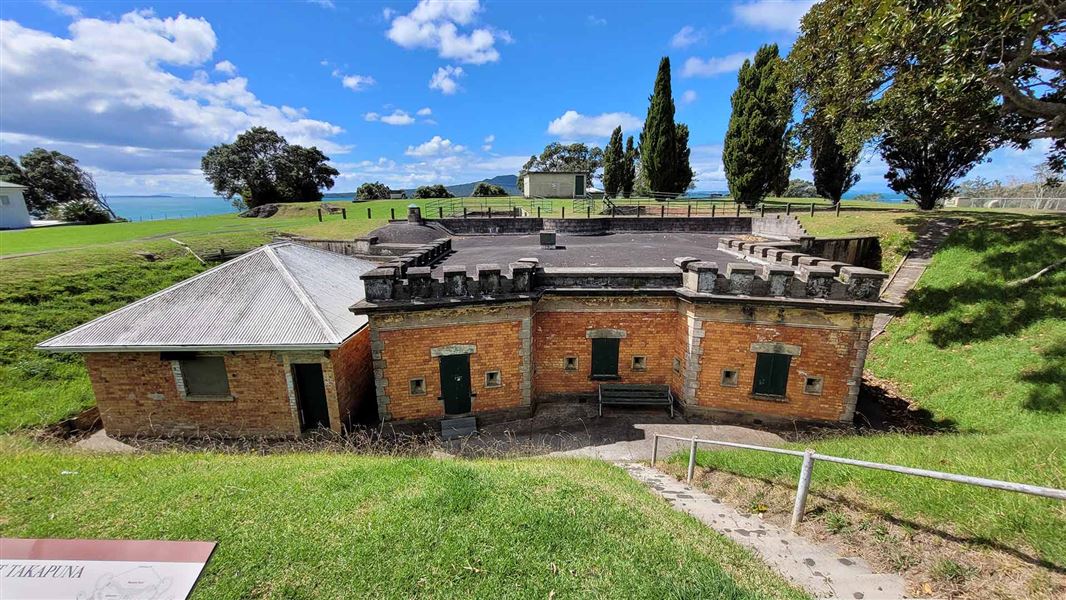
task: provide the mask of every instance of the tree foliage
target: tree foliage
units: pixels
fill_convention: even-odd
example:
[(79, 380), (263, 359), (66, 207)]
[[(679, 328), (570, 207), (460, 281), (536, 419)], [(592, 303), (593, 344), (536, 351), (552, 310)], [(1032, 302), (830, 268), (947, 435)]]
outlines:
[[(1066, 3), (1037, 0), (970, 0), (966, 2), (937, 2), (930, 0), (827, 0), (814, 6), (803, 19), (801, 33), (790, 56), (808, 103), (819, 108), (830, 121), (841, 123), (837, 140), (849, 153), (885, 133), (885, 112), (919, 115), (932, 98), (949, 98), (961, 88), (968, 95), (990, 95), (1000, 110), (981, 114), (987, 117), (981, 128), (989, 141), (1026, 148), (1036, 139), (1051, 139), (1050, 166), (1062, 172), (1066, 166)], [(934, 115), (934, 124), (954, 115)], [(928, 123), (914, 123), (913, 129), (919, 133)], [(897, 129), (894, 139), (898, 142), (903, 132)]]
[(433, 184), (435, 185), (421, 186), (416, 189), (413, 197), (419, 199), (438, 198), (450, 198), (454, 197), (443, 184)]
[(507, 196), (507, 192), (503, 187), (483, 181), (478, 183), (471, 194), (475, 197), (484, 197)]
[(357, 199), (365, 201), (369, 200), (388, 199), (390, 196), (390, 189), (385, 185), (379, 182), (365, 182), (358, 187), (356, 194)]
[(579, 172), (588, 173), (592, 178), (603, 165), (603, 149), (596, 146), (590, 147), (583, 143), (563, 144), (554, 142), (547, 145), (539, 156), (533, 154), (522, 167), (519, 172), (517, 184), (520, 190), (524, 186), (524, 175), (530, 171), (559, 172)]
[(791, 179), (788, 186), (781, 197), (794, 198), (814, 198), (820, 196), (815, 184), (809, 181), (801, 179)]
[(835, 204), (839, 203), (843, 195), (859, 180), (859, 176), (855, 171), (859, 156), (859, 150), (855, 148), (848, 150), (838, 141), (839, 129), (814, 113), (803, 124), (804, 136), (810, 149), (812, 170), (814, 179), (813, 185), (818, 195), (830, 200)]
[(624, 162), (625, 158), (622, 143), (622, 129), (619, 125), (614, 130), (604, 151), (603, 168), (603, 185), (606, 196), (610, 198), (619, 196), (622, 189), (625, 166)]
[(723, 147), (723, 163), (730, 192), (735, 201), (753, 207), (773, 190), (783, 190), (782, 173), (786, 182), (789, 146), (787, 132), (792, 110), (793, 94), (783, 61), (779, 56), (776, 44), (762, 46), (751, 61), (746, 60), (738, 73), (738, 85), (731, 98), (732, 111)]
[(670, 65), (669, 57), (663, 57), (660, 62), (643, 129), (640, 135), (639, 146), (641, 173), (651, 192), (669, 195), (678, 195), (687, 190), (693, 179), (693, 173), (689, 164), (688, 131), (686, 126), (677, 124), (674, 119), (675, 107), (672, 96)]
[(208, 182), (212, 184), (215, 193), (228, 199), (239, 196), (249, 208), (269, 203), (289, 201), (321, 201), (322, 195), (321, 188), (330, 189), (339, 172), (327, 163), (329, 158), (315, 147), (308, 148), (290, 144), (280, 134), (263, 127), (254, 127), (238, 135), (234, 143), (217, 145), (208, 150), (201, 160), (201, 167)]
[(92, 175), (78, 167), (76, 159), (57, 151), (51, 151), (41, 148), (35, 148), (20, 157), (18, 162), (8, 155), (0, 156), (0, 179), (26, 186), (23, 195), (29, 212), (37, 216), (43, 216), (59, 205), (70, 202), (85, 200), (97, 205), (106, 214), (114, 215), (99, 196)]
[(621, 193), (623, 197), (628, 198), (632, 195), (636, 179), (637, 171), (637, 150), (634, 144), (634, 137), (628, 135), (623, 158), (622, 181), (622, 186)]

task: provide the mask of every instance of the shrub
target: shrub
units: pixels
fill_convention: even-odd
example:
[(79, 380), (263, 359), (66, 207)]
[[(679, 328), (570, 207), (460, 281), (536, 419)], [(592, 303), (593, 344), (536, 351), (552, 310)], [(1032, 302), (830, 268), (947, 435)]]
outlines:
[(390, 195), (390, 191), (388, 187), (379, 182), (364, 182), (357, 190), (356, 195), (358, 200), (367, 200), (388, 199)]
[(484, 182), (480, 182), (475, 187), (472, 194), (475, 197), (507, 196), (507, 192), (500, 186)]
[(108, 223), (112, 221), (110, 213), (95, 200), (88, 198), (73, 200), (58, 205), (50, 214), (59, 220), (70, 222), (78, 222), (88, 224)]

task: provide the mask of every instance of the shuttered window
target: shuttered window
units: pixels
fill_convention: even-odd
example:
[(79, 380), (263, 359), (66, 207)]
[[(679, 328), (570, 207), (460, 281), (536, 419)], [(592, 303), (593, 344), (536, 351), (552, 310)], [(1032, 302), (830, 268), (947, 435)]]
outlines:
[(792, 356), (786, 354), (764, 353), (758, 353), (755, 372), (753, 391), (757, 395), (776, 396), (785, 396), (787, 387), (788, 373)]
[(228, 396), (230, 392), (226, 368), (223, 357), (219, 356), (197, 356), (193, 358), (184, 358), (179, 362), (187, 396)]

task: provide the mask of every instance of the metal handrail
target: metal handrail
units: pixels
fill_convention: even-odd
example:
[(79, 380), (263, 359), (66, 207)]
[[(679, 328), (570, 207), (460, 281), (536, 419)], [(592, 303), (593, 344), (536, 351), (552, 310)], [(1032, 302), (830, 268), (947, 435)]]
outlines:
[(802, 520), (814, 464), (816, 460), (936, 479), (1006, 491), (1016, 492), (1066, 501), (1066, 490), (1041, 486), (943, 472), (820, 454), (811, 449), (799, 451), (748, 444), (696, 438), (687, 438), (665, 434), (654, 433), (653, 437), (652, 466), (657, 462), (659, 438), (664, 438), (687, 442), (690, 444), (687, 480), (690, 484), (694, 474), (697, 445), (701, 443), (743, 449), (795, 456), (803, 458), (792, 518), (791, 526), (794, 530)]

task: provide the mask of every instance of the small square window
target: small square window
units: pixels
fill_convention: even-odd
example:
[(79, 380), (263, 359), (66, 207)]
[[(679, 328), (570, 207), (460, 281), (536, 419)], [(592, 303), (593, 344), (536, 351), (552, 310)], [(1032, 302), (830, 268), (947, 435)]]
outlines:
[(488, 388), (500, 387), (502, 385), (500, 371), (489, 371), (485, 373), (485, 387)]
[(646, 370), (646, 356), (633, 356), (632, 359), (631, 367), (633, 371), (642, 371)]
[(804, 392), (806, 394), (819, 395), (822, 393), (823, 383), (823, 379), (820, 377), (805, 377)]
[(575, 356), (568, 356), (564, 358), (564, 370), (571, 371), (577, 370), (578, 362), (578, 358)]
[(739, 377), (739, 372), (735, 369), (723, 369), (721, 373), (721, 386), (726, 387), (735, 387), (738, 385)]
[(679, 357), (674, 357), (672, 363), (672, 369), (675, 374), (681, 374), (681, 361)]
[(411, 395), (422, 395), (426, 394), (425, 379), (421, 378), (417, 378), (409, 380), (409, 389)]
[(225, 397), (230, 395), (227, 370), (222, 356), (208, 355), (210, 356), (194, 356), (181, 359), (179, 363), (184, 386), (184, 392), (187, 397)]

